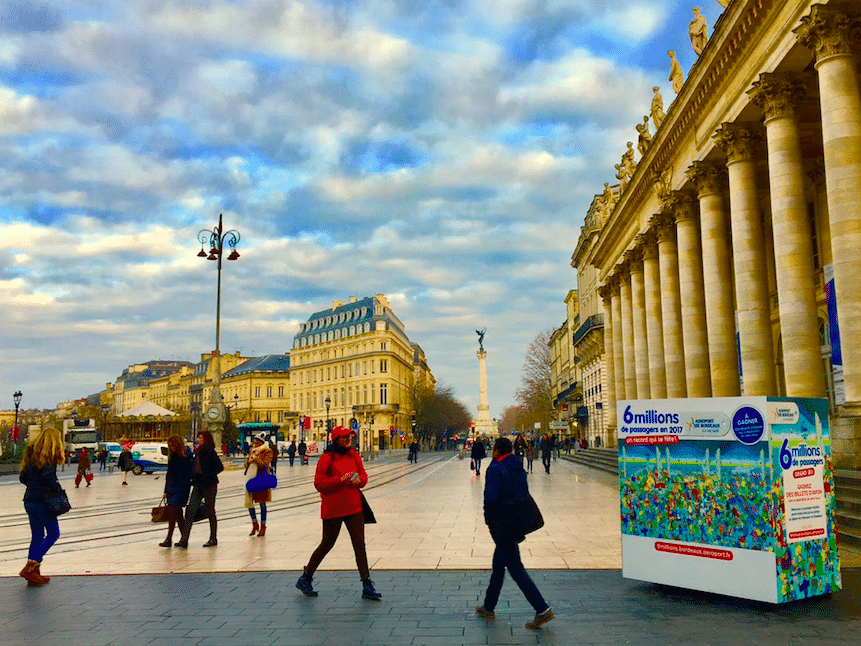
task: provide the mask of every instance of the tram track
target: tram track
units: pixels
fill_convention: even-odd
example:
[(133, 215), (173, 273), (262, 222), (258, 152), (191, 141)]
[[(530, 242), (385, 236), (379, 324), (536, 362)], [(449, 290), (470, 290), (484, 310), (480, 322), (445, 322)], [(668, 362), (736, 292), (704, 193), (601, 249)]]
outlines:
[[(150, 522), (150, 510), (159, 500), (137, 500), (113, 503), (106, 509), (101, 505), (76, 506), (61, 519), (61, 538), (52, 552), (71, 552), (92, 547), (95, 543), (133, 538), (138, 539), (144, 534), (164, 534), (164, 524)], [(406, 468), (402, 462), (366, 463), (365, 468), (369, 475), (369, 484), (362, 489), (366, 494), (384, 486), (419, 475), (421, 480), (430, 475), (429, 469), (454, 459), (449, 453), (439, 457), (425, 453), (421, 462)], [(270, 513), (295, 511), (319, 505), (319, 494), (313, 487), (313, 469), (309, 469), (308, 475), (294, 475), (278, 487), (275, 500), (267, 504)], [(244, 478), (241, 483), (219, 488), (217, 499), (218, 523), (247, 518), (249, 514), (243, 504), (245, 493)], [(0, 527), (6, 529), (30, 527), (27, 515), (23, 513), (0, 515)], [(23, 552), (26, 548), (19, 537), (0, 537), (0, 555)], [(77, 521), (75, 528), (69, 528), (65, 521)], [(130, 516), (141, 515), (141, 520), (129, 520)], [(94, 531), (94, 526), (108, 529)], [(83, 521), (89, 526), (80, 526)], [(4, 536), (8, 536), (8, 531), (3, 531)]]

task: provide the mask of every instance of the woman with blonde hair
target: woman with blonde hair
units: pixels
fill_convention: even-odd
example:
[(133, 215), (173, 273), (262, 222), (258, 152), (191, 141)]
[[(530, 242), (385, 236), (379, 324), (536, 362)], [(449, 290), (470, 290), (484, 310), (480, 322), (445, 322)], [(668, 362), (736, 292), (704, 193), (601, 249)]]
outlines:
[(60, 431), (55, 428), (44, 429), (36, 438), (29, 441), (24, 449), (20, 468), (19, 481), (27, 487), (24, 497), (24, 509), (28, 515), (31, 529), (31, 541), (28, 554), (28, 562), (19, 575), (27, 580), (29, 586), (40, 586), (49, 582), (50, 578), (40, 574), (40, 566), (44, 556), (59, 538), (60, 534), (57, 516), (51, 513), (47, 505), (49, 495), (62, 489), (57, 477), (56, 468), (65, 461), (65, 451)]

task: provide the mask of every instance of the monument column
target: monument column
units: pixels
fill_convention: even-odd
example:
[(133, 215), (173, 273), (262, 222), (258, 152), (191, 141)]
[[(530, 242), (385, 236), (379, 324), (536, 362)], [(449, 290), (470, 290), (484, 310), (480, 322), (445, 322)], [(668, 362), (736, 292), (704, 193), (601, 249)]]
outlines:
[(726, 154), (729, 186), (732, 250), (736, 292), (736, 308), (740, 345), (741, 364), (739, 368), (743, 383), (743, 395), (748, 396), (775, 396), (778, 392), (776, 382), (775, 363), (768, 288), (764, 235), (759, 206), (755, 155), (762, 138), (756, 130), (739, 124), (724, 123), (715, 135), (715, 143)]
[(609, 282), (612, 298), (612, 314), (613, 322), (612, 335), (613, 357), (613, 371), (615, 386), (616, 401), (627, 398), (624, 376), (624, 365), (623, 334), (621, 312), (621, 294), (620, 290), (621, 282), (617, 274), (614, 274), (610, 277)]
[(661, 279), (661, 306), (667, 397), (672, 398), (687, 398), (686, 374), (684, 350), (682, 335), (681, 301), (679, 284), (678, 261), (675, 231), (675, 218), (670, 215), (659, 215), (653, 217), (651, 221), (657, 235), (659, 264)]
[(712, 396), (705, 312), (705, 302), (703, 286), (703, 267), (699, 228), (692, 197), (676, 190), (666, 201), (668, 207), (675, 212), (679, 264), (678, 268), (681, 303), (682, 325), (688, 397), (708, 397)]
[(613, 317), (612, 298), (613, 292), (610, 284), (605, 284), (597, 289), (603, 301), (604, 327), (604, 368), (602, 389), (603, 395), (603, 413), (605, 417), (605, 433), (608, 441), (607, 446), (611, 446), (609, 441), (611, 437), (615, 437), (617, 427), (616, 404), (615, 372), (614, 351), (613, 343), (615, 328)]
[(661, 305), (661, 286), (660, 271), (658, 259), (657, 238), (654, 232), (650, 232), (639, 237), (643, 255), (643, 266), (646, 328), (650, 385), (650, 398), (667, 398), (666, 372), (663, 339), (663, 329)]
[(478, 331), (480, 348), (477, 354), (479, 361), (479, 379), (480, 401), (478, 408), (478, 416), (475, 422), (475, 433), (477, 437), (484, 435), (491, 437), (496, 436), (498, 432), (489, 414), (490, 409), (488, 404), (487, 385), (486, 362), (487, 353), (483, 347), (483, 339), (486, 330)]
[(642, 259), (642, 251), (638, 246), (624, 253), (630, 269), (632, 310), (633, 341), (635, 364), (635, 375), (637, 399), (647, 399), (651, 398), (649, 379), (650, 375), (646, 325), (644, 283)]
[(636, 371), (633, 323), (632, 302), (630, 276), (628, 262), (622, 262), (619, 267), (621, 311), (622, 335), (622, 348), (624, 368), (624, 378), (626, 398), (631, 399), (637, 399)]
[(781, 333), (787, 395), (791, 397), (824, 397), (826, 393), (819, 340), (818, 317), (815, 289), (812, 244), (807, 206), (804, 191), (804, 174), (796, 104), (805, 89), (800, 82), (783, 75), (762, 74), (749, 93), (752, 99), (763, 111), (767, 143), (771, 206)]
[(703, 162), (694, 162), (687, 172), (688, 176), (697, 187), (700, 206), (700, 225), (703, 265), (703, 281), (712, 393), (715, 397), (740, 396), (740, 390), (735, 325), (732, 271), (728, 230), (728, 216), (724, 200), (724, 190), (726, 182), (726, 169), (717, 165)]

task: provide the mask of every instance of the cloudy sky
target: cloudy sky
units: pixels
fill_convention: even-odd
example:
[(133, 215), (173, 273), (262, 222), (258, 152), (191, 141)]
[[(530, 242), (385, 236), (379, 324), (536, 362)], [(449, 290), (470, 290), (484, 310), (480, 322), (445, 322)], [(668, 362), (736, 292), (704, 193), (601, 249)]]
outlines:
[[(539, 333), (565, 321), (564, 296), (577, 282), (570, 260), (589, 201), (603, 187), (651, 100), (653, 84), (672, 102), (667, 49), (675, 49), (686, 73), (695, 59), (687, 32), (693, 4), (669, 0), (21, 0), (3, 0), (0, 17), (0, 408), (11, 409), (14, 390), (24, 391), (23, 407), (53, 408), (57, 402), (98, 392), (131, 364), (154, 359), (196, 360), (214, 347), (216, 264), (197, 257), (199, 229), (216, 226), (219, 214), (241, 234), (240, 260), (224, 267), (221, 350), (256, 355), (289, 351), (298, 325), (336, 299), (385, 293), (412, 340), (423, 346), (438, 382), (452, 387), (473, 413), (478, 402), (476, 329), (486, 327), (491, 416), (513, 402), (527, 345)], [(702, 0), (711, 27), (722, 10), (715, 0)]]

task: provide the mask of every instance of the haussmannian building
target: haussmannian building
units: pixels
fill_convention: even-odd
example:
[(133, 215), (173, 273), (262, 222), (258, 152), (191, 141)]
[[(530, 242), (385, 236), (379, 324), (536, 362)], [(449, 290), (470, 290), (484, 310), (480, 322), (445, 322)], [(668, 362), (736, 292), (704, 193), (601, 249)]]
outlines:
[(583, 274), (595, 271), (594, 289), (602, 298), (605, 419), (610, 439), (616, 435), (616, 400), (753, 395), (828, 398), (832, 406), (831, 429), (835, 468), (861, 468), (861, 105), (858, 62), (861, 51), (861, 2), (780, 0), (733, 0), (724, 12), (620, 195), (595, 197), (575, 255), (582, 300)]
[[(433, 378), (422, 349), (408, 339), (403, 324), (394, 313), (386, 297), (379, 294), (358, 300), (351, 296), (349, 302), (333, 301), (332, 308), (313, 313), (296, 334), (290, 355), (291, 371), (290, 409), (310, 418), (310, 428), (305, 434), (306, 439), (317, 441), (326, 437), (327, 399), (329, 403), (328, 415), (333, 425), (349, 426), (354, 418), (360, 427), (359, 440), (362, 447), (397, 448), (409, 444), (415, 385), (418, 381), (433, 386)], [(284, 434), (298, 438), (300, 421), (298, 417)]]

